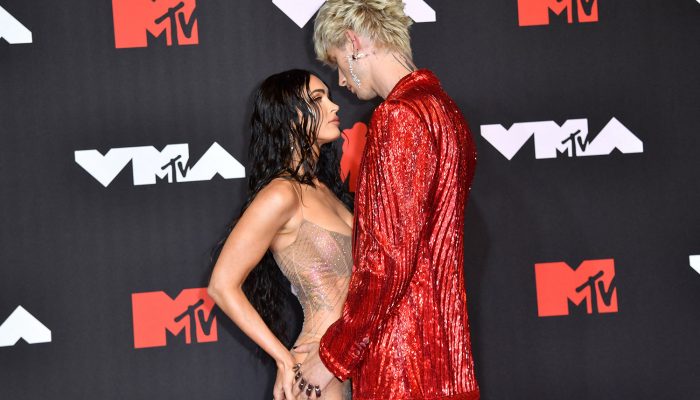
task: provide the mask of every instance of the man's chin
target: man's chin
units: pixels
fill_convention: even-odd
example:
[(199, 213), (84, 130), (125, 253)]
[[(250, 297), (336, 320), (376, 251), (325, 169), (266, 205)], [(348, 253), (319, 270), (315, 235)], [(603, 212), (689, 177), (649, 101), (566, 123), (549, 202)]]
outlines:
[(377, 94), (372, 92), (373, 93), (357, 93), (355, 94), (358, 99), (360, 100), (367, 101), (371, 100), (377, 97)]

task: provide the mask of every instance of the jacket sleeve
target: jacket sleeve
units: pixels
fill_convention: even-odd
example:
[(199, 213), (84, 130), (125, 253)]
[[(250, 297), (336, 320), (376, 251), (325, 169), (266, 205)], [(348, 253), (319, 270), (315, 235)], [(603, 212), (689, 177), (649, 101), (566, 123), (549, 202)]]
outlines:
[(355, 218), (353, 255), (354, 265), (347, 298), (341, 318), (328, 329), (320, 343), (320, 357), (328, 369), (341, 380), (351, 377), (370, 346), (378, 345), (376, 339), (406, 292), (415, 270), (419, 255), (421, 237), (429, 215), (426, 211), (432, 189), (436, 167), (435, 146), (426, 123), (411, 106), (392, 100), (381, 105), (372, 121), (371, 135), (368, 139), (360, 173), (355, 205)]

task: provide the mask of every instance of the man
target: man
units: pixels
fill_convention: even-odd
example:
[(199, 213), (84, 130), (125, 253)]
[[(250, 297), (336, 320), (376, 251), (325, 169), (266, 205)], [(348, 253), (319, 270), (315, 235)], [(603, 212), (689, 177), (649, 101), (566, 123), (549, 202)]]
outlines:
[(380, 96), (386, 100), (373, 112), (357, 183), (353, 243), (354, 267), (343, 316), (328, 329), (320, 343), (298, 346), (296, 352), (308, 353), (293, 382), (295, 395), (301, 394), (323, 392), (323, 388), (335, 377), (341, 380), (352, 379), (354, 400), (479, 399), (471, 351), (463, 273), (463, 234), (464, 208), (476, 162), (475, 147), (461, 112), (442, 89), (438, 80), (429, 70), (416, 70), (412, 60), (408, 27), (412, 23), (404, 13), (402, 0), (328, 0), (320, 10), (315, 23), (314, 42), (318, 59), (338, 68), (339, 85), (346, 87), (360, 99), (367, 100)]

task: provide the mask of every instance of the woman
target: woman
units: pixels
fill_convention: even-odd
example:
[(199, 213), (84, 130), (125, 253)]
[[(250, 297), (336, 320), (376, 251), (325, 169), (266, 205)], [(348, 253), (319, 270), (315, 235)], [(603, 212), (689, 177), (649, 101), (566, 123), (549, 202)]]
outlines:
[[(291, 70), (267, 78), (258, 89), (251, 121), (252, 135), (250, 150), (249, 198), (242, 213), (224, 243), (214, 267), (208, 289), (209, 294), (238, 327), (275, 360), (278, 370), (273, 394), (276, 400), (294, 399), (293, 392), (285, 393), (280, 383), (295, 375), (294, 366), (303, 361), (304, 355), (296, 354), (285, 347), (285, 325), (281, 317), (282, 282), (274, 276), (281, 270), (289, 281), (304, 310), (304, 323), (297, 344), (318, 341), (328, 327), (340, 317), (347, 292), (352, 265), (351, 250), (352, 214), (349, 210), (349, 196), (343, 192), (337, 156), (332, 145), (322, 146), (340, 138), (338, 106), (330, 100), (328, 87), (318, 78), (307, 71)], [(335, 381), (322, 392), (323, 398), (329, 400), (349, 400), (349, 383)], [(300, 381), (296, 383), (306, 397), (322, 397), (319, 389)]]

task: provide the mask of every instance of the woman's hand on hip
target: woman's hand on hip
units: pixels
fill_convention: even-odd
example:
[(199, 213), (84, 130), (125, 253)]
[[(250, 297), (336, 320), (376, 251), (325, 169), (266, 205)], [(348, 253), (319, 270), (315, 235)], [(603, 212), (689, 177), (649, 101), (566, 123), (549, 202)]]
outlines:
[(293, 400), (294, 398), (292, 389), (294, 381), (295, 372), (294, 371), (294, 367), (297, 362), (290, 352), (284, 360), (279, 360), (276, 362), (277, 366), (277, 371), (275, 383), (273, 389), (273, 394), (274, 400)]

